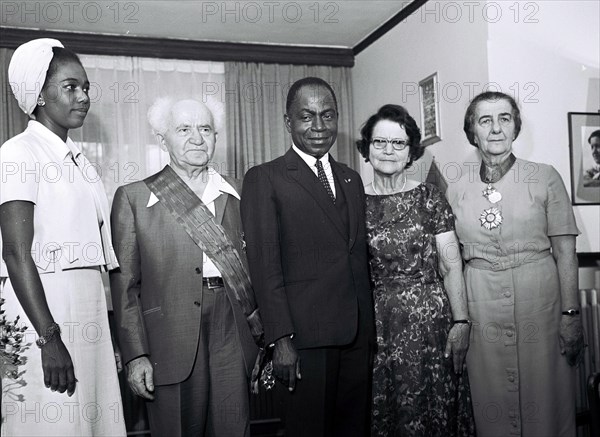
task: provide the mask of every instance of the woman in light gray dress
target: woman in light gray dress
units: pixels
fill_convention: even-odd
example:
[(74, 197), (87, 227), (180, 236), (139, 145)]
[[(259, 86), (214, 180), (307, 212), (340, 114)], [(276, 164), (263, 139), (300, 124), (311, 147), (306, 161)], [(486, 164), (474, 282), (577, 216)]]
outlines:
[(515, 101), (505, 93), (487, 92), (474, 98), (465, 114), (464, 129), (471, 144), (478, 148), (482, 158), (481, 165), (464, 173), (458, 181), (449, 184), (447, 195), (456, 219), (456, 229), (466, 266), (464, 271), (469, 312), (473, 324), (467, 364), (471, 387), (478, 436), (575, 436), (575, 365), (581, 357), (583, 341), (577, 294), (577, 261), (574, 242), (578, 232), (569, 198), (558, 172), (551, 166), (516, 158), (512, 152), (512, 144), (521, 130), (520, 111)]

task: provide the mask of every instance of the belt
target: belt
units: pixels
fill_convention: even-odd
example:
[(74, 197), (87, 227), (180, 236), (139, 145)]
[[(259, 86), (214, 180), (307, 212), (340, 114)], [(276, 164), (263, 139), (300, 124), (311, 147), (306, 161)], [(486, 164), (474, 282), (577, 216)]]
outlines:
[(203, 285), (207, 287), (209, 289), (214, 289), (224, 287), (224, 282), (222, 278), (223, 277), (219, 277), (215, 276), (216, 277), (203, 277), (202, 281)]
[(478, 269), (497, 271), (501, 271), (519, 267), (525, 264), (530, 263), (537, 262), (551, 255), (550, 250), (544, 250), (538, 253), (520, 254), (523, 259), (515, 259), (511, 260), (507, 258), (507, 261), (489, 261), (479, 258), (472, 259), (467, 262), (468, 266)]

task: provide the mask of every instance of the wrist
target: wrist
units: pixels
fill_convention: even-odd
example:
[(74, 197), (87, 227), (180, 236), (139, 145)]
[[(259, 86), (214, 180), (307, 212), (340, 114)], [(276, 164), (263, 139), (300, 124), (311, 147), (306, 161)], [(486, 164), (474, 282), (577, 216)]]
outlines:
[(41, 348), (49, 342), (58, 337), (60, 337), (61, 331), (60, 327), (57, 323), (53, 322), (44, 330), (36, 341), (36, 345)]
[(562, 316), (567, 316), (572, 317), (581, 315), (580, 314), (580, 309), (577, 307), (572, 307), (562, 311)]
[(453, 327), (455, 325), (466, 325), (470, 327), (472, 323), (472, 322), (470, 319), (466, 318), (462, 318), (460, 319), (453, 319), (452, 323)]
[(290, 334), (282, 337), (281, 337), (270, 344), (269, 343), (268, 347), (271, 348), (275, 347), (275, 345), (279, 345), (291, 343), (291, 340), (294, 336), (294, 334)]

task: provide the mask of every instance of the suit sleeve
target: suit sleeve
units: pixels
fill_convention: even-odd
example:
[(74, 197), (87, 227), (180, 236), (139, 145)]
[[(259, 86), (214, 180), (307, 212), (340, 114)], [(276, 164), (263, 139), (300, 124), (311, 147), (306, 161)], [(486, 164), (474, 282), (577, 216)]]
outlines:
[(241, 212), (248, 263), (252, 282), (264, 327), (266, 344), (271, 344), (278, 339), (295, 333), (286, 293), (281, 258), (279, 221), (276, 196), (272, 181), (267, 172), (261, 167), (254, 167), (248, 171), (244, 179), (241, 201)]
[(110, 279), (113, 307), (120, 346), (124, 363), (143, 355), (149, 355), (149, 351), (143, 319), (140, 298), (141, 268), (141, 260), (136, 235), (135, 219), (130, 202), (124, 187), (119, 187), (115, 194), (111, 214), (111, 223), (113, 243), (120, 267), (110, 272)]

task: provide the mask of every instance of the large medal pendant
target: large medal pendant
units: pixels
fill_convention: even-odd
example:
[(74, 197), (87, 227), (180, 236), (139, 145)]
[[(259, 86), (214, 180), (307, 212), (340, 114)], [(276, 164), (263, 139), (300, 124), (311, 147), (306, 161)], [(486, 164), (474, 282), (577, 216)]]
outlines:
[(493, 207), (483, 211), (480, 216), (479, 219), (482, 227), (486, 228), (487, 230), (491, 230), (497, 228), (501, 225), (502, 221), (502, 216), (500, 210), (497, 208)]
[(498, 202), (502, 199), (502, 195), (490, 184), (487, 184), (489, 185), (482, 192), (482, 194), (489, 202), (494, 204)]
[(275, 385), (275, 377), (272, 375), (273, 369), (272, 361), (269, 361), (265, 366), (261, 374), (260, 379), (264, 386), (266, 390), (271, 390)]

